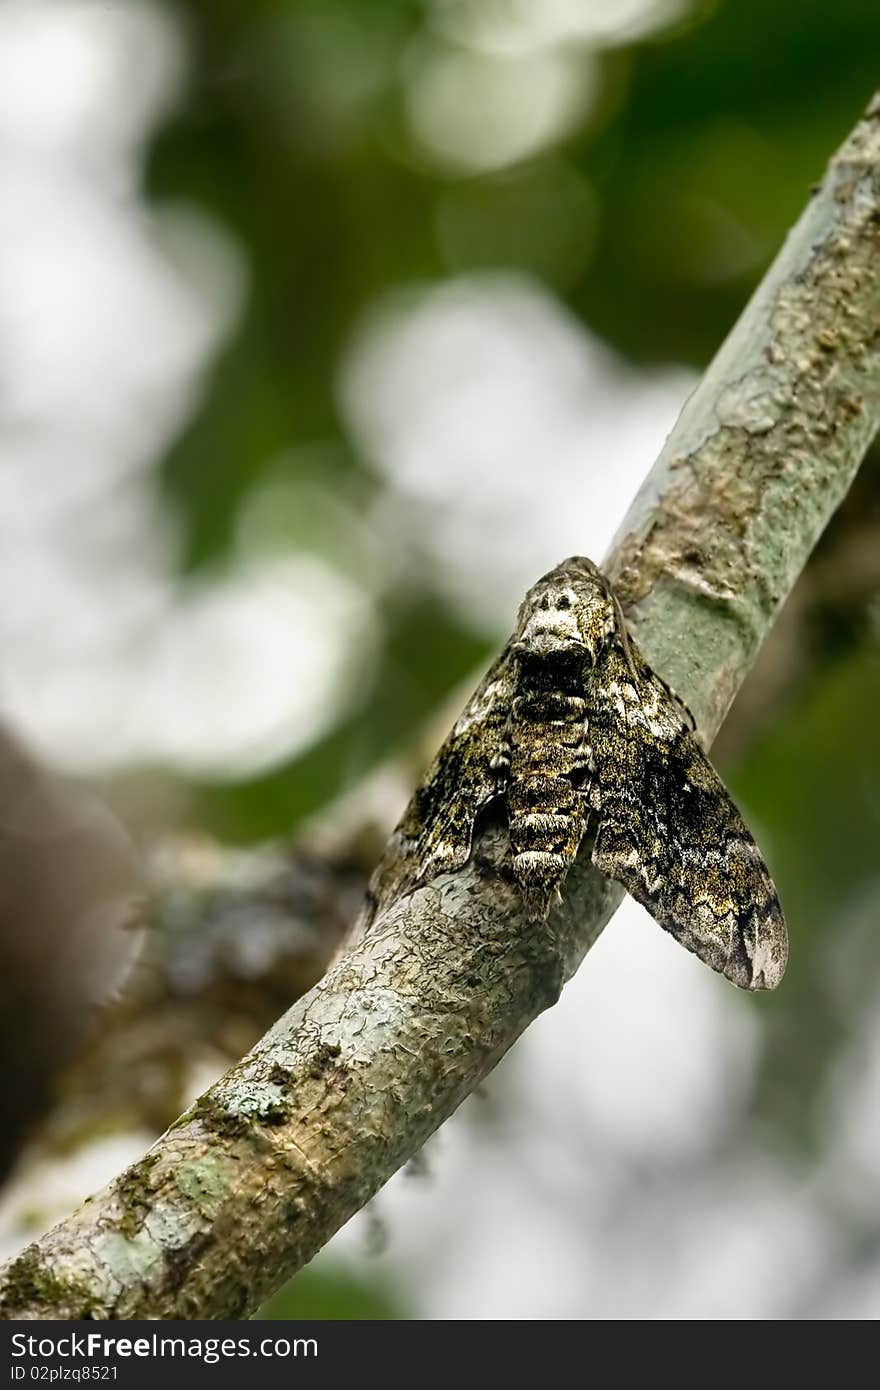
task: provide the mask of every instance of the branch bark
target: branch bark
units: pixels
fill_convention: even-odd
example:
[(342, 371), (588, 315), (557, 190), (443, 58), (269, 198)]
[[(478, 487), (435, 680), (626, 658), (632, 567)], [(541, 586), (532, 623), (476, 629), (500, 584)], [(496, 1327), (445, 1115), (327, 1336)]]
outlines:
[[(0, 1313), (16, 1318), (214, 1318), (246, 1315), (312, 1256), (459, 1105), (541, 1010), (551, 1004), (621, 900), (622, 891), (596, 874), (583, 854), (573, 869), (548, 934), (533, 931), (504, 872), (505, 831), (489, 826), (464, 871), (436, 880), (397, 905), (130, 1169), (6, 1267), (0, 1280)], [(783, 599), (850, 483), (880, 420), (880, 103), (876, 99), (838, 154), (773, 266), (696, 390), (631, 508), (606, 563), (647, 659), (689, 703), (704, 739), (713, 737)]]

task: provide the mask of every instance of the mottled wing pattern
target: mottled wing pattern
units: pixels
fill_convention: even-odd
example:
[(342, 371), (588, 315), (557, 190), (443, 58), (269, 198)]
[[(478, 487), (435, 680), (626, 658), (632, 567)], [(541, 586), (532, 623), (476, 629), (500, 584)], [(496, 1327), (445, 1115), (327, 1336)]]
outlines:
[(589, 736), (596, 770), (589, 797), (598, 818), (593, 860), (600, 871), (623, 885), (682, 945), (743, 989), (773, 989), (782, 977), (787, 959), (787, 933), (775, 888), (754, 840), (688, 724), (683, 710), (631, 643), (638, 688), (619, 640), (611, 641), (589, 680)]
[(380, 909), (438, 875), (462, 867), (470, 855), (475, 819), (490, 800), (506, 790), (509, 762), (507, 752), (509, 719), (514, 690), (515, 660), (506, 648), (474, 693), (413, 796), (370, 881), (367, 904), (355, 934), (359, 935)]

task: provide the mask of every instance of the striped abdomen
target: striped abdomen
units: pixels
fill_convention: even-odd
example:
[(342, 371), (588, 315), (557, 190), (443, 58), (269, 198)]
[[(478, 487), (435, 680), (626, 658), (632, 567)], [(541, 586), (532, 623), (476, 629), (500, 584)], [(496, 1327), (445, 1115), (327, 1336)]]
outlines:
[(530, 910), (544, 918), (576, 853), (586, 827), (587, 801), (582, 789), (591, 774), (585, 701), (580, 696), (562, 691), (521, 686), (512, 706), (510, 769), (508, 789), (509, 823), (514, 872)]

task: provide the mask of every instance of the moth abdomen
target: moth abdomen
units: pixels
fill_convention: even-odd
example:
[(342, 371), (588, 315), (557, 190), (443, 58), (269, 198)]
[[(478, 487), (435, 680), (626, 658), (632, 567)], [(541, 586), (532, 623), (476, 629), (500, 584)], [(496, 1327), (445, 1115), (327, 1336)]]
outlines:
[(572, 731), (580, 731), (583, 727), (587, 711), (586, 701), (580, 696), (559, 691), (540, 690), (518, 695), (514, 700), (512, 708), (514, 718), (518, 723), (532, 724), (541, 729), (551, 726), (569, 726)]
[(567, 779), (554, 771), (535, 770), (531, 767), (522, 768), (523, 759), (516, 757), (512, 769), (512, 779), (508, 794), (512, 820), (528, 814), (553, 814), (572, 810), (575, 803), (575, 793)]
[(550, 660), (538, 667), (534, 662), (522, 664), (519, 691), (512, 703), (510, 780), (507, 789), (510, 837), (514, 872), (531, 915), (545, 919), (578, 848), (585, 829), (587, 802), (581, 789), (589, 775), (591, 752), (587, 742), (587, 702), (583, 694), (582, 677), (571, 663)]
[(531, 912), (540, 917), (545, 916), (576, 852), (585, 828), (579, 795), (564, 776), (524, 778), (511, 787), (509, 828), (515, 875)]
[(510, 840), (514, 855), (518, 857), (529, 852), (537, 852), (553, 855), (562, 855), (573, 858), (585, 830), (585, 817), (575, 808), (565, 809), (558, 807), (554, 810), (514, 814), (509, 821)]
[(531, 850), (515, 854), (513, 862), (514, 873), (530, 915), (541, 919), (546, 918), (570, 862), (560, 854), (537, 850)]
[(529, 813), (518, 816), (510, 827), (511, 838), (515, 848), (523, 852), (533, 849), (552, 852), (559, 851), (567, 844), (571, 833), (571, 820), (569, 816), (549, 813)]

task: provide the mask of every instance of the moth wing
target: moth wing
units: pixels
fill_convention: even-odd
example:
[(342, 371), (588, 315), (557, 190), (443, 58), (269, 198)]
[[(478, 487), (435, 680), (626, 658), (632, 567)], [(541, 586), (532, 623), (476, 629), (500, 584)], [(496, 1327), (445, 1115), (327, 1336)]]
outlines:
[(397, 826), (369, 883), (366, 924), (390, 903), (439, 874), (461, 868), (470, 856), (475, 819), (481, 810), (506, 788), (509, 764), (508, 727), (515, 680), (514, 658), (506, 648), (474, 693), (429, 768)]
[(638, 661), (638, 687), (634, 684), (621, 648), (615, 644), (608, 651), (605, 671), (592, 682), (590, 738), (596, 773), (590, 795), (599, 822), (592, 857), (600, 872), (619, 882), (683, 945), (742, 989), (772, 989), (780, 982), (788, 959), (787, 931), (774, 884), (752, 836), (686, 720), (683, 709), (640, 657)]

